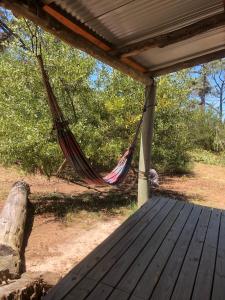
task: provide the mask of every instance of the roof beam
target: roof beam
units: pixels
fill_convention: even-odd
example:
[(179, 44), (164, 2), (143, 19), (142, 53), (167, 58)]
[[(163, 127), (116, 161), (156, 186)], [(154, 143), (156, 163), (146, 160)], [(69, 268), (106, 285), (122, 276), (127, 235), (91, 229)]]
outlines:
[(123, 47), (111, 52), (112, 55), (123, 57), (128, 57), (137, 55), (149, 49), (157, 47), (161, 48), (193, 37), (208, 31), (225, 25), (225, 12), (209, 17), (190, 25), (172, 32), (151, 38), (135, 43)]
[[(50, 15), (60, 23), (64, 25), (64, 26), (68, 28), (75, 33), (81, 36), (98, 47), (106, 52), (112, 50), (112, 46), (108, 45), (108, 44), (97, 37), (92, 33), (87, 30), (88, 29), (76, 23), (76, 20), (71, 20), (67, 17), (61, 12), (60, 12), (56, 9), (55, 8), (48, 5), (45, 5), (41, 8)], [(127, 65), (128, 65), (134, 69), (143, 73), (147, 72), (147, 69), (143, 67), (143, 66), (132, 60), (132, 58), (120, 58), (121, 61)]]
[(12, 10), (15, 14), (26, 18), (31, 20), (36, 24), (40, 26), (45, 30), (51, 33), (68, 44), (89, 54), (99, 60), (115, 68), (128, 75), (134, 79), (146, 85), (151, 84), (152, 80), (150, 77), (142, 72), (135, 69), (135, 65), (131, 65), (136, 63), (130, 60), (127, 62), (111, 56), (110, 54), (84, 38), (81, 35), (77, 34), (61, 24), (40, 8), (39, 8), (37, 14), (37, 6), (32, 11), (32, 7), (23, 5), (23, 1), (13, 0), (0, 0), (0, 6), (3, 6), (8, 9)]
[(168, 74), (174, 72), (180, 71), (180, 70), (196, 66), (197, 65), (207, 63), (214, 60), (225, 58), (225, 49), (223, 49), (216, 52), (212, 53), (211, 53), (194, 58), (184, 61), (183, 61), (167, 67), (155, 70), (150, 71), (149, 74), (150, 76), (154, 77)]

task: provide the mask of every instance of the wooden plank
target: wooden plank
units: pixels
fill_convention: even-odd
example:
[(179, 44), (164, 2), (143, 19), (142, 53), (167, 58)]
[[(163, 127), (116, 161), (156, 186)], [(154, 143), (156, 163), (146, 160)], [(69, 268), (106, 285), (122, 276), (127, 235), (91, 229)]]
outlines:
[(73, 22), (67, 18), (59, 12), (54, 8), (47, 4), (43, 6), (42, 9), (58, 21), (64, 25), (77, 34), (81, 35), (83, 37), (100, 48), (106, 51), (112, 50), (111, 49), (111, 47), (107, 44), (77, 24)]
[(113, 293), (110, 296), (107, 300), (128, 300), (129, 298), (129, 293), (127, 293), (118, 289), (114, 289)]
[(147, 215), (149, 211), (157, 205), (160, 207), (166, 204), (167, 201), (164, 199), (160, 199), (157, 201), (151, 201), (147, 203), (133, 215), (130, 217), (112, 234), (92, 252), (80, 263), (65, 276), (48, 294), (44, 299), (52, 299), (53, 296), (55, 300), (56, 299), (62, 299), (59, 297), (63, 297), (64, 293), (67, 293), (67, 290), (70, 289), (78, 283), (85, 274), (100, 261), (100, 259), (106, 255), (109, 250), (114, 246), (122, 239), (124, 235), (128, 233), (134, 226), (140, 222), (143, 217)]
[[(141, 298), (137, 297), (133, 295), (128, 299), (131, 300), (143, 300), (143, 298)], [(159, 300), (159, 299), (158, 298), (158, 300)], [(160, 298), (160, 300), (161, 300), (161, 299)]]
[(189, 39), (195, 36), (216, 28), (220, 27), (225, 25), (225, 13), (219, 13), (221, 14), (214, 15), (204, 19), (180, 29), (158, 36), (140, 41), (118, 49), (111, 52), (114, 55), (119, 55), (123, 57), (135, 56), (139, 54), (152, 48), (159, 47), (161, 48), (184, 40)]
[(212, 212), (208, 229), (205, 241), (201, 259), (196, 279), (192, 297), (192, 300), (197, 300), (202, 299), (206, 300), (211, 298), (211, 292), (213, 281), (214, 270), (215, 266), (217, 249), (218, 237), (220, 221), (221, 213), (220, 211), (215, 209)]
[(67, 274), (54, 288), (50, 290), (48, 294), (43, 299), (53, 299), (55, 300), (62, 299), (67, 292), (70, 290), (93, 268), (112, 248), (118, 244), (124, 236), (130, 232), (136, 226), (141, 226), (144, 222), (148, 222), (149, 218), (149, 213), (151, 217), (151, 215), (158, 212), (162, 207), (166, 205), (167, 201), (164, 197), (155, 201), (151, 201), (147, 203), (125, 222), (111, 235), (92, 252), (80, 263)]
[(220, 228), (219, 240), (217, 256), (215, 272), (214, 277), (214, 282), (212, 296), (212, 300), (224, 300), (225, 298), (225, 213), (224, 211), (222, 212)]
[[(73, 294), (69, 293), (64, 297), (63, 298), (65, 300), (75, 300), (73, 299), (80, 300), (85, 299), (98, 284), (96, 281), (88, 278), (83, 279), (81, 282), (77, 284), (76, 288), (73, 292)], [(50, 298), (53, 300), (56, 298)], [(62, 297), (60, 298), (61, 300), (62, 298)]]
[(109, 300), (129, 300), (127, 299), (132, 300), (142, 300), (144, 299), (133, 295), (131, 297), (130, 294), (125, 292), (118, 289), (114, 289), (113, 293), (106, 299)]
[(188, 248), (194, 232), (202, 209), (200, 206), (194, 206), (192, 213), (192, 218), (189, 219), (184, 228), (171, 255), (155, 288), (150, 298), (155, 300), (164, 299), (170, 299), (171, 295), (181, 268)]
[[(166, 205), (161, 209), (153, 213), (154, 209), (150, 212), (148, 218), (141, 224), (137, 226), (124, 238), (121, 241), (116, 247), (112, 249), (109, 253), (90, 273), (89, 271), (88, 277), (97, 280), (101, 280), (108, 272), (119, 259), (126, 253), (127, 249), (137, 240), (141, 242), (142, 238), (146, 240), (149, 236), (149, 230), (152, 233), (159, 227), (161, 223), (166, 217), (175, 205), (177, 201), (168, 201)], [(110, 286), (114, 283), (110, 282)]]
[[(59, 11), (55, 8), (57, 7), (52, 7), (47, 4), (42, 7), (42, 9), (54, 18), (59, 22), (71, 30), (75, 33), (81, 36), (85, 39), (99, 47), (101, 49), (107, 52), (108, 51), (112, 50), (112, 46), (107, 43), (103, 41), (98, 37), (92, 33), (88, 31), (88, 28), (85, 28), (85, 26), (77, 23), (74, 17), (73, 16), (73, 20), (70, 20), (68, 15), (66, 18), (64, 11)], [(147, 69), (145, 68), (140, 64), (134, 61), (133, 59), (129, 58), (122, 58), (121, 56), (120, 60), (134, 69), (143, 73), (147, 71)]]
[[(111, 292), (112, 292), (113, 288), (109, 286), (102, 283), (99, 283), (98, 285), (90, 295), (86, 298), (84, 299), (89, 300), (103, 300), (107, 299)], [(80, 300), (78, 299), (74, 297), (73, 299)]]
[[(111, 285), (112, 286), (116, 286), (122, 277), (125, 276), (128, 280), (123, 280), (118, 286), (118, 288), (127, 292), (131, 292), (139, 278), (141, 276), (149, 262), (154, 256), (164, 239), (173, 224), (179, 215), (180, 212), (184, 206), (184, 202), (177, 202), (171, 211), (166, 215), (164, 219), (159, 216), (146, 229), (138, 238), (126, 252), (116, 263), (110, 271), (103, 280), (103, 282)], [(127, 278), (126, 273), (128, 269), (128, 278)]]
[[(198, 267), (201, 256), (204, 243), (208, 226), (211, 213), (211, 210), (204, 208), (200, 216), (199, 221), (192, 240), (187, 253), (181, 270), (171, 299), (175, 300), (190, 300), (192, 292)], [(185, 288), (185, 293), (183, 292)]]
[[(136, 287), (133, 293), (136, 296), (143, 297), (144, 299), (148, 299), (152, 292), (168, 259), (169, 258), (184, 227), (189, 217), (192, 219), (195, 214), (191, 214), (194, 205), (186, 204), (181, 211), (178, 217), (172, 227), (165, 230), (167, 234), (163, 242), (158, 251), (151, 261), (151, 250), (147, 247), (145, 248), (143, 253), (142, 253), (131, 267), (120, 283), (118, 287), (122, 289), (130, 292)], [(154, 237), (151, 241), (152, 247), (155, 247)]]
[(101, 283), (98, 284), (96, 281), (86, 278), (81, 282), (79, 283), (74, 291), (63, 298), (65, 300), (75, 300), (73, 299), (80, 300), (97, 300), (95, 299), (101, 300), (105, 299), (109, 296), (113, 289), (112, 287), (105, 285)]

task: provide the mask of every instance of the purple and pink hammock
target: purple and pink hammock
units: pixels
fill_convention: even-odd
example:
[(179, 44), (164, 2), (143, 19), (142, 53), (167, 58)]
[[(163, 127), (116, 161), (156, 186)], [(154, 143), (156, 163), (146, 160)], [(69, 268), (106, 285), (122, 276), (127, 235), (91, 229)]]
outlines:
[(65, 157), (72, 167), (77, 173), (86, 183), (91, 184), (96, 184), (105, 185), (103, 184), (115, 185), (120, 183), (124, 180), (127, 175), (130, 168), (133, 156), (139, 133), (143, 119), (144, 112), (146, 111), (146, 106), (144, 107), (142, 115), (139, 122), (131, 145), (120, 159), (116, 167), (109, 173), (106, 176), (102, 177), (95, 171), (88, 161), (75, 138), (69, 127), (68, 123), (65, 119), (54, 94), (51, 86), (49, 80), (47, 73), (44, 67), (42, 56), (38, 55), (37, 57), (41, 71), (43, 81), (47, 94), (48, 98), (48, 102), (52, 116), (55, 130), (56, 130), (59, 144)]

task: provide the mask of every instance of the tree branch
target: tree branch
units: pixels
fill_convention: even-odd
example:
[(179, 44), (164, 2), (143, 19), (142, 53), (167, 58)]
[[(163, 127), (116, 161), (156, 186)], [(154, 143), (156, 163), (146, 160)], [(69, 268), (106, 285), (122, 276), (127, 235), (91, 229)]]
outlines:
[(216, 108), (211, 104), (207, 102), (206, 101), (206, 105), (207, 105), (219, 114), (220, 113), (218, 109)]

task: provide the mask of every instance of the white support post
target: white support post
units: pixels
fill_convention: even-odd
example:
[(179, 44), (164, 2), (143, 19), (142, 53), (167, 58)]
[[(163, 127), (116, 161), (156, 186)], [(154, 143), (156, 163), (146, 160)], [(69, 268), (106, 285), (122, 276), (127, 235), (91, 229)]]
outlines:
[(145, 91), (145, 100), (147, 109), (144, 115), (142, 127), (141, 141), (140, 146), (139, 165), (138, 188), (138, 205), (139, 207), (149, 200), (150, 196), (150, 190), (148, 174), (151, 163), (152, 145), (153, 136), (154, 118), (154, 114), (156, 102), (156, 84), (154, 80), (153, 80), (152, 84), (146, 86)]

